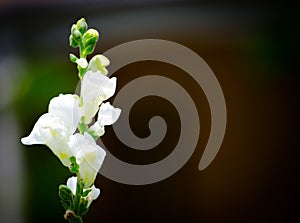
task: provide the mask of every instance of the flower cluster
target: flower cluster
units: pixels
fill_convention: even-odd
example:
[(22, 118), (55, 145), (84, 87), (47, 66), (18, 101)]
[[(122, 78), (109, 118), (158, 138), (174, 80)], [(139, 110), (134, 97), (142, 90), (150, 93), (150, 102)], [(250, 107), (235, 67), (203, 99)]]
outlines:
[[(70, 53), (70, 60), (76, 64), (79, 72), (78, 75), (81, 81), (81, 87), (80, 96), (73, 94), (62, 94), (51, 99), (47, 112), (38, 119), (29, 136), (22, 138), (21, 142), (26, 145), (41, 144), (47, 145), (60, 160), (64, 166), (68, 167), (72, 173), (77, 175), (68, 179), (67, 184), (59, 186), (59, 193), (62, 203), (66, 210), (65, 218), (72, 222), (82, 222), (82, 216), (86, 213), (91, 202), (99, 196), (100, 192), (94, 185), (95, 178), (104, 160), (106, 154), (105, 150), (96, 144), (96, 140), (105, 133), (105, 126), (114, 124), (122, 111), (118, 108), (114, 108), (109, 102), (103, 102), (115, 94), (117, 79), (114, 77), (110, 78), (106, 76), (107, 72), (106, 68), (109, 64), (109, 60), (104, 55), (95, 55), (88, 63), (86, 56), (92, 53), (99, 36), (98, 32), (93, 29), (87, 29), (87, 25), (84, 19), (81, 19), (71, 27), (70, 44), (73, 47), (79, 47), (80, 55), (80, 59)], [(93, 118), (98, 112), (97, 121), (92, 123)], [(79, 132), (75, 133), (78, 127)]]

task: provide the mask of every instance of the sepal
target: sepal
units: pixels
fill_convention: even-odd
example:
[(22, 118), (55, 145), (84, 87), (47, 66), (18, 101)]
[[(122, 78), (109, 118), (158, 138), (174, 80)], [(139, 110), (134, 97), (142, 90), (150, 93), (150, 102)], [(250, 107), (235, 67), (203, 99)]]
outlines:
[(64, 201), (65, 203), (68, 202), (72, 201), (73, 197), (73, 193), (71, 189), (65, 185), (60, 185), (59, 188), (59, 195), (63, 202)]

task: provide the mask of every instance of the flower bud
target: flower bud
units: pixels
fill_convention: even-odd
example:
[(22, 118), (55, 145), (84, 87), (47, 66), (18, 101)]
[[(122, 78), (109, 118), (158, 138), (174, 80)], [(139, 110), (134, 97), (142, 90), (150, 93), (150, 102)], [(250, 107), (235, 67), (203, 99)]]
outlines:
[(99, 35), (98, 31), (97, 31), (94, 29), (90, 29), (85, 33), (84, 34), (82, 38), (84, 47), (83, 55), (85, 56), (91, 54), (94, 50), (97, 40), (98, 42)]
[(73, 33), (76, 29), (77, 31), (77, 27), (74, 23), (71, 28), (71, 33)]
[(76, 63), (76, 61), (79, 59), (73, 54), (69, 54), (69, 58), (71, 62)]
[(81, 67), (83, 69), (87, 68), (88, 64), (87, 60), (85, 58), (81, 58), (76, 60), (77, 65)]
[(74, 49), (75, 48), (79, 46), (79, 42), (78, 41), (74, 39), (73, 35), (71, 34), (69, 37), (70, 47), (71, 45)]
[(75, 41), (80, 41), (82, 37), (82, 35), (79, 30), (76, 29), (74, 32), (72, 32), (73, 37)]
[(82, 34), (84, 34), (86, 32), (87, 28), (87, 24), (84, 18), (80, 18), (82, 19), (78, 20), (76, 24), (77, 28), (81, 33)]

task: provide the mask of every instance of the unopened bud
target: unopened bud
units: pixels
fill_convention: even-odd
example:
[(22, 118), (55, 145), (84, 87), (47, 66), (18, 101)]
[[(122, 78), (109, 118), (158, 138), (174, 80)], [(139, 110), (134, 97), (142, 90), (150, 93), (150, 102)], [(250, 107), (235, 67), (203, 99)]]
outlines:
[(77, 28), (81, 33), (82, 34), (84, 34), (86, 32), (87, 28), (87, 24), (84, 18), (80, 18), (82, 19), (78, 20), (76, 24)]
[(75, 48), (79, 46), (79, 42), (76, 40), (75, 39), (73, 35), (71, 34), (69, 38), (70, 46), (74, 47)]
[(84, 50), (83, 52), (85, 56), (92, 53), (93, 52), (97, 41), (99, 37), (99, 32), (94, 29), (90, 29), (83, 35), (83, 39)]

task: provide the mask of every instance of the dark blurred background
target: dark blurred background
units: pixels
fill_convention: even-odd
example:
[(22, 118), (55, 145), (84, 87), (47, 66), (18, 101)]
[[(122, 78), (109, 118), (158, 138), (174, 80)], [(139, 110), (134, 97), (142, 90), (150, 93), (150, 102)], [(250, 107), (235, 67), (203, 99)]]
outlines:
[[(208, 168), (200, 172), (197, 167), (209, 136), (210, 126), (210, 110), (204, 93), (188, 74), (172, 65), (159, 62), (147, 61), (130, 64), (113, 74), (118, 77), (118, 90), (131, 80), (142, 75), (163, 74), (179, 83), (188, 91), (197, 107), (201, 124), (201, 132), (197, 148), (188, 163), (170, 178), (154, 184), (139, 186), (124, 185), (98, 175), (96, 185), (102, 189), (100, 198), (92, 204), (89, 212), (84, 218), (84, 222), (291, 222), (293, 218), (299, 218), (299, 187), (296, 183), (299, 176), (298, 153), (299, 95), (298, 69), (299, 29), (299, 8), (294, 5), (256, 2), (206, 1), (144, 0), (140, 1), (66, 0), (39, 1), (35, 0), (8, 0), (0, 2), (0, 125), (0, 222), (64, 222), (62, 209), (57, 193), (59, 185), (65, 183), (70, 174), (46, 146), (25, 147), (20, 142), (20, 138), (29, 134), (38, 117), (46, 111), (50, 99), (60, 93), (74, 92), (78, 81), (76, 67), (68, 59), (68, 53), (76, 51), (67, 45), (71, 24), (85, 16), (89, 25), (99, 30), (101, 37), (95, 52), (100, 53), (125, 42), (145, 38), (170, 40), (190, 48), (202, 57), (213, 70), (222, 87), (227, 105), (228, 121), (225, 137), (218, 155)], [(164, 117), (168, 125), (168, 132), (162, 144), (147, 152), (131, 150), (117, 140), (110, 126), (103, 140), (112, 153), (119, 158), (135, 164), (146, 164), (162, 159), (170, 153), (180, 133), (180, 124), (178, 114), (172, 104), (162, 98), (151, 96), (138, 101), (132, 109), (130, 123), (137, 136), (145, 137), (149, 134), (147, 124), (150, 117), (157, 114)]]

